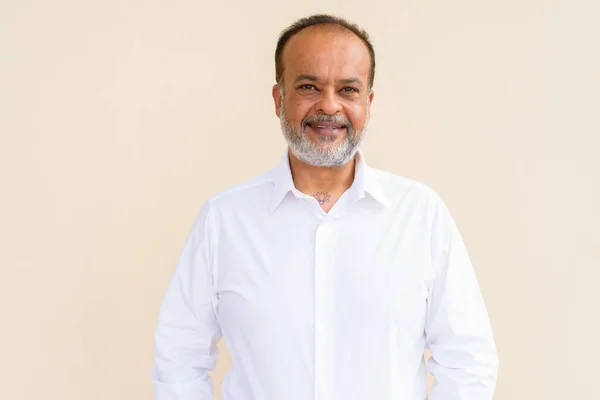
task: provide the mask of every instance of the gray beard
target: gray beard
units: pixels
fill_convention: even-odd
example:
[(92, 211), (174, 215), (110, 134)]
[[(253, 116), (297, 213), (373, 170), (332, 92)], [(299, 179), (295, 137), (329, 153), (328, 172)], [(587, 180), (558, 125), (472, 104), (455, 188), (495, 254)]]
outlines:
[[(312, 166), (319, 167), (340, 167), (346, 164), (352, 160), (359, 148), (366, 134), (368, 122), (368, 118), (366, 119), (363, 130), (356, 132), (349, 120), (344, 120), (346, 124), (346, 136), (343, 142), (339, 144), (333, 144), (334, 138), (325, 137), (317, 143), (313, 142), (306, 134), (306, 117), (301, 124), (301, 132), (290, 122), (285, 113), (283, 94), (280, 105), (280, 121), (282, 132), (293, 155), (301, 161)], [(335, 118), (337, 122), (342, 122), (341, 119), (331, 116), (321, 116), (324, 118)]]

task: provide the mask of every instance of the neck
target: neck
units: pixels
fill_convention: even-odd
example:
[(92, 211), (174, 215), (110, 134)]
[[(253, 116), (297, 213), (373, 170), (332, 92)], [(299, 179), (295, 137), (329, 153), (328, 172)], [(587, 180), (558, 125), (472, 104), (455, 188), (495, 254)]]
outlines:
[(355, 164), (356, 156), (351, 161), (340, 167), (333, 168), (327, 167), (317, 167), (304, 163), (297, 158), (289, 151), (289, 159), (292, 176), (295, 187), (300, 191), (309, 195), (314, 196), (318, 193), (327, 193), (333, 198), (337, 198), (347, 190), (352, 184), (354, 180)]

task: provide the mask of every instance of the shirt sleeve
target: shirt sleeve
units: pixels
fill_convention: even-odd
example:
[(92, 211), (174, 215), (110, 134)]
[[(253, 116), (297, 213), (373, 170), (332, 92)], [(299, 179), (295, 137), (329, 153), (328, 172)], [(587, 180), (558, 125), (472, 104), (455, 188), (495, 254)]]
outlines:
[(154, 338), (155, 344), (154, 362), (151, 375), (155, 400), (206, 400), (213, 399), (213, 384), (208, 372), (215, 368), (218, 352), (216, 345), (222, 334), (215, 312), (216, 304), (212, 282), (209, 255), (210, 242), (208, 223), (209, 207), (207, 202), (202, 208), (188, 236), (163, 300), (161, 304)]
[(432, 264), (434, 277), (428, 301), (428, 308), (425, 330), (427, 345), (433, 355), (427, 365), (435, 380), (430, 396), (430, 400), (492, 400), (497, 377), (498, 365), (498, 357), (488, 313), (470, 260), (464, 243), (453, 219), (442, 201), (438, 197), (434, 209), (430, 242)]

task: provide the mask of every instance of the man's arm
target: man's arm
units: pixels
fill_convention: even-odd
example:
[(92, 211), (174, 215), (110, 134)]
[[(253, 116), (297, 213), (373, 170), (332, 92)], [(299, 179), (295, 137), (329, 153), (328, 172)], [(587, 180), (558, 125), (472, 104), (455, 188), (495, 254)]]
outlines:
[(431, 236), (432, 263), (434, 278), (428, 302), (428, 310), (425, 330), (428, 347), (433, 355), (428, 364), (429, 370), (435, 378), (435, 383), (430, 394), (430, 400), (492, 400), (496, 382), (498, 367), (498, 356), (487, 311), (470, 259), (458, 229), (449, 212), (441, 200), (436, 196), (435, 210), (433, 216)]
[(212, 380), (207, 373), (215, 367), (218, 353), (216, 344), (221, 337), (221, 331), (215, 313), (214, 304), (214, 294), (210, 269), (209, 252), (208, 211), (209, 207), (207, 202), (202, 208), (187, 239), (164, 298), (161, 305), (155, 335), (155, 354), (152, 375), (155, 400), (208, 400), (213, 398)]

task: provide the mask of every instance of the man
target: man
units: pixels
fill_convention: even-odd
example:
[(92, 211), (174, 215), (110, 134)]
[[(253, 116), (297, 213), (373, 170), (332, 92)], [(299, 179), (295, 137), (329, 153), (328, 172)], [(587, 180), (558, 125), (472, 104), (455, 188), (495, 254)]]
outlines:
[(223, 336), (234, 363), (222, 385), (222, 400), (423, 400), (426, 396), (424, 349), (432, 350), (428, 366), (436, 380), (430, 396), (431, 400), (490, 400), (494, 391), (498, 361), (488, 316), (469, 257), (455, 223), (440, 198), (425, 185), (369, 167), (359, 149), (368, 125), (375, 66), (374, 50), (365, 31), (341, 19), (321, 14), (300, 20), (283, 32), (276, 49), (276, 85), (272, 88), (275, 107), (288, 147), (278, 167), (262, 175), (216, 194), (203, 205), (184, 247), (160, 310), (155, 339), (154, 389), (156, 400), (212, 400), (213, 391), (208, 372), (216, 366), (217, 342)]

